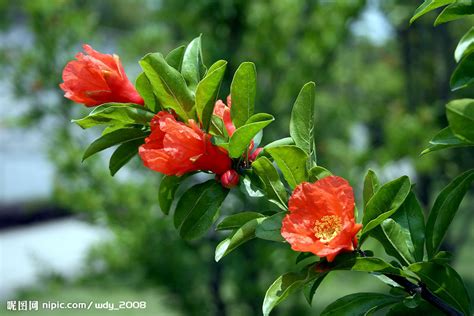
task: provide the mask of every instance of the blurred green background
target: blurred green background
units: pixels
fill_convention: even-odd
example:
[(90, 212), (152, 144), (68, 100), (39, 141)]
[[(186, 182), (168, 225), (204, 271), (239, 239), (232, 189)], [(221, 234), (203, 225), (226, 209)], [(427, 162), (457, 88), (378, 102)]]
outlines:
[[(427, 15), (410, 27), (408, 21), (419, 1), (371, 0), (227, 0), (123, 0), (30, 0), (16, 1), (0, 0), (0, 43), (1, 90), (0, 151), (0, 213), (4, 222), (0, 231), (1, 309), (5, 309), (6, 299), (47, 301), (94, 302), (147, 301), (147, 310), (122, 310), (118, 315), (258, 315), (266, 289), (276, 277), (294, 266), (295, 255), (288, 246), (254, 240), (216, 264), (212, 251), (224, 235), (213, 233), (198, 241), (186, 242), (179, 239), (169, 218), (162, 215), (157, 203), (158, 174), (144, 168), (137, 157), (113, 178), (108, 173), (107, 164), (110, 151), (81, 164), (82, 150), (100, 131), (83, 132), (69, 120), (87, 114), (87, 109), (64, 98), (59, 87), (63, 67), (86, 42), (101, 52), (119, 54), (132, 82), (140, 70), (137, 62), (145, 53), (158, 51), (165, 53), (203, 33), (204, 62), (208, 65), (221, 58), (230, 62), (220, 96), (226, 98), (233, 73), (242, 61), (252, 61), (257, 65), (258, 83), (256, 111), (272, 113), (277, 119), (265, 132), (263, 143), (287, 136), (290, 110), (301, 86), (310, 80), (317, 83), (316, 113), (317, 118), (316, 143), (319, 163), (351, 181), (359, 201), (363, 176), (368, 168), (374, 169), (385, 182), (406, 173), (412, 178), (421, 201), (427, 209), (443, 186), (474, 162), (472, 149), (455, 149), (419, 156), (430, 138), (445, 125), (444, 105), (448, 99), (464, 97), (473, 90), (450, 93), (449, 77), (454, 67), (453, 51), (458, 41), (474, 22), (468, 19), (433, 27), (433, 15)], [(336, 272), (327, 277), (315, 296), (313, 307), (308, 307), (301, 295), (296, 295), (277, 308), (274, 315), (315, 315), (336, 298), (352, 292), (389, 290), (384, 284), (371, 276), (354, 273)], [(453, 264), (463, 277), (472, 296), (474, 289), (473, 252), (473, 194), (466, 197), (443, 247), (454, 253)], [(41, 276), (15, 286), (13, 274), (24, 275), (27, 268), (16, 253), (31, 246), (50, 256), (52, 261), (34, 264)], [(230, 213), (241, 210), (257, 210), (270, 205), (257, 201), (247, 201), (237, 189), (227, 199), (223, 212)], [(34, 235), (21, 243), (13, 242), (34, 226), (45, 225), (38, 214), (52, 209), (44, 235), (54, 236), (55, 243), (49, 245)], [(65, 217), (87, 225), (88, 239), (68, 228), (53, 226)], [(40, 311), (36, 315), (98, 315), (102, 311)], [(51, 268), (62, 263), (73, 268), (66, 276)], [(59, 243), (65, 252), (56, 252)]]

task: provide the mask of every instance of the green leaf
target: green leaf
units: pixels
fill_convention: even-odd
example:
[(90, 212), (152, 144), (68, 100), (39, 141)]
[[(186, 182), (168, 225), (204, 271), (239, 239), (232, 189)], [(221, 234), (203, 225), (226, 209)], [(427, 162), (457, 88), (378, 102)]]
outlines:
[(458, 62), (465, 56), (466, 56), (471, 53), (474, 52), (474, 27), (472, 27), (461, 39), (458, 44), (455, 50), (454, 54), (456, 62)]
[(179, 186), (187, 177), (187, 174), (180, 177), (176, 176), (168, 176), (164, 175), (161, 180), (158, 193), (158, 199), (161, 211), (166, 215), (170, 213), (171, 206), (175, 198), (175, 194)]
[(380, 258), (374, 257), (357, 257), (352, 253), (348, 253), (346, 254), (339, 254), (332, 263), (322, 261), (317, 265), (318, 271), (325, 271), (344, 270), (364, 272), (373, 272), (384, 273), (403, 276), (406, 274), (398, 268), (397, 268)]
[(273, 158), (280, 169), (285, 179), (291, 188), (295, 188), (300, 183), (308, 180), (308, 173), (306, 167), (307, 162), (308, 158), (308, 154), (298, 147), (291, 145), (284, 146), (274, 147), (267, 149), (267, 151)]
[(379, 180), (377, 176), (373, 170), (369, 169), (365, 177), (364, 181), (363, 194), (364, 208), (366, 207), (368, 202), (373, 196), (376, 193), (380, 186), (380, 184)]
[(239, 212), (241, 213), (234, 214), (226, 217), (217, 225), (216, 230), (230, 230), (237, 229), (244, 225), (246, 223), (254, 219), (255, 219), (263, 217), (265, 216), (261, 214), (256, 212)]
[(410, 23), (412, 23), (417, 19), (423, 15), (440, 7), (445, 6), (454, 2), (456, 0), (425, 0), (424, 3), (417, 8), (413, 16), (410, 20)]
[(172, 67), (178, 71), (181, 72), (181, 68), (183, 60), (183, 58), (185, 50), (185, 46), (183, 45), (172, 50), (165, 58), (166, 62)]
[(242, 177), (241, 175), (240, 187), (241, 191), (246, 194), (250, 197), (263, 197), (264, 195), (264, 186), (260, 179), (256, 175), (252, 173), (252, 174), (247, 173)]
[(435, 26), (440, 24), (455, 20), (474, 14), (474, 6), (472, 0), (458, 0), (446, 7), (438, 16), (434, 24)]
[(265, 157), (260, 157), (252, 163), (252, 167), (265, 186), (265, 191), (267, 196), (269, 200), (279, 206), (281, 209), (286, 210), (287, 208), (286, 204), (288, 197), (287, 193), (283, 184), (280, 180), (279, 175), (277, 171), (269, 159)]
[(439, 316), (445, 316), (445, 314), (435, 307), (429, 303), (425, 301), (421, 300), (415, 308), (406, 306), (403, 301), (392, 306), (388, 312), (386, 316), (401, 316), (399, 315), (408, 316), (418, 316), (422, 315)]
[(143, 99), (144, 99), (145, 105), (148, 109), (155, 113), (159, 111), (161, 108), (153, 92), (152, 86), (150, 82), (146, 76), (144, 72), (143, 72), (137, 77), (135, 86), (138, 92)]
[(452, 91), (458, 90), (469, 86), (474, 83), (474, 52), (471, 53), (464, 57), (459, 63), (453, 73), (450, 80), (450, 85)]
[(379, 293), (355, 293), (343, 297), (337, 300), (326, 307), (321, 314), (321, 316), (328, 316), (332, 315), (337, 316), (363, 316), (368, 315), (373, 312), (387, 306), (401, 301), (400, 297), (393, 296)]
[(429, 146), (420, 154), (423, 155), (435, 151), (443, 149), (459, 147), (472, 146), (474, 145), (474, 143), (468, 142), (459, 138), (455, 136), (450, 127), (446, 127), (437, 133), (431, 141), (430, 139)]
[(328, 176), (331, 176), (332, 174), (330, 171), (323, 167), (319, 166), (315, 166), (309, 170), (309, 182), (314, 182), (318, 180), (320, 180)]
[(418, 275), (423, 283), (437, 296), (442, 299), (453, 307), (461, 311), (466, 315), (472, 315), (471, 310), (471, 304), (469, 296), (464, 284), (461, 278), (454, 269), (447, 265), (443, 265), (431, 262), (414, 263), (408, 267), (412, 271)]
[(449, 102), (446, 106), (446, 113), (449, 123), (451, 129), (455, 135), (457, 137), (467, 142), (474, 143), (474, 99), (460, 99)]
[(148, 111), (143, 108), (143, 106), (127, 103), (123, 104), (119, 103), (107, 103), (96, 108), (87, 116), (81, 119), (71, 121), (85, 129), (99, 125), (120, 125), (135, 124), (148, 125), (154, 115), (154, 113)]
[(310, 266), (306, 271), (299, 273), (294, 273), (292, 272), (284, 274), (276, 279), (271, 286), (267, 289), (262, 307), (262, 311), (264, 316), (268, 316), (274, 307), (275, 307), (287, 298), (291, 294), (301, 289), (309, 282), (315, 279), (319, 274), (313, 269), (315, 268)]
[(214, 180), (209, 180), (209, 181), (196, 185), (192, 187), (182, 195), (177, 204), (174, 216), (174, 225), (179, 231), (181, 237), (188, 240), (197, 238), (205, 234), (212, 225), (215, 220), (222, 203), (230, 190), (224, 188)]
[[(246, 151), (251, 141), (258, 133), (261, 130), (273, 121), (274, 121), (274, 117), (272, 115), (264, 113), (258, 113), (250, 117), (244, 125), (236, 129), (232, 135), (229, 141), (229, 154), (231, 158), (238, 158), (242, 156)], [(233, 104), (232, 108), (235, 106)]]
[(474, 169), (465, 172), (457, 177), (443, 189), (436, 199), (434, 204), (429, 214), (426, 226), (426, 244), (429, 258), (432, 258), (436, 253), (444, 237), (449, 226), (453, 219), (464, 196), (471, 187), (474, 180)]
[(255, 99), (256, 95), (256, 72), (255, 65), (250, 62), (243, 62), (238, 68), (234, 75), (231, 85), (231, 93), (232, 101), (231, 114), (232, 120), (236, 128), (243, 126), (250, 119), (254, 112)]
[(284, 137), (286, 138), (279, 139), (270, 143), (265, 146), (264, 147), (264, 151), (273, 147), (278, 147), (284, 145), (293, 145), (295, 144), (294, 140), (290, 137)]
[(404, 202), (397, 211), (391, 217), (382, 222), (382, 230), (386, 238), (406, 263), (415, 263), (413, 262), (423, 261), (425, 232), (424, 217), (421, 207), (416, 197), (412, 191), (410, 193)]
[(94, 154), (103, 150), (110, 147), (123, 143), (136, 140), (142, 139), (148, 136), (149, 132), (144, 131), (140, 129), (134, 128), (122, 128), (124, 129), (119, 129), (100, 137), (90, 144), (86, 150), (83, 155), (82, 160), (83, 161)]
[(187, 85), (191, 91), (195, 90), (197, 85), (205, 73), (206, 69), (203, 63), (201, 44), (201, 35), (190, 42), (186, 48), (184, 53), (181, 72), (185, 80)]
[(161, 54), (157, 53), (152, 53), (144, 56), (139, 62), (152, 86), (155, 95), (160, 103), (164, 107), (173, 109), (182, 119), (186, 120), (191, 118), (189, 113), (191, 112), (194, 105), (194, 98), (187, 86), (183, 76), (175, 69), (169, 65), (167, 63)]
[(196, 110), (199, 120), (206, 131), (209, 129), (211, 123), (211, 119), (213, 112), (215, 103), (217, 99), (221, 83), (227, 66), (227, 62), (223, 60), (219, 60), (211, 67), (208, 73), (204, 79), (197, 84), (196, 93)]
[(115, 150), (110, 159), (109, 164), (109, 170), (112, 176), (133, 158), (138, 152), (138, 148), (144, 143), (144, 138), (139, 139), (123, 143)]
[(284, 238), (282, 237), (281, 232), (282, 221), (286, 214), (286, 212), (284, 211), (275, 214), (260, 221), (256, 229), (256, 237), (261, 239), (279, 242), (283, 242)]
[(328, 274), (329, 273), (321, 273), (314, 281), (306, 282), (303, 289), (303, 293), (309, 305), (311, 306), (316, 291), (324, 279)]
[(263, 221), (263, 218), (256, 218), (247, 222), (239, 228), (230, 236), (219, 243), (216, 248), (215, 253), (215, 261), (217, 262), (232, 251), (244, 243), (254, 238), (255, 238), (255, 230), (259, 222)]
[(363, 221), (364, 226), (362, 231), (361, 242), (369, 231), (382, 223), (386, 219), (392, 215), (403, 203), (411, 190), (411, 186), (409, 178), (406, 176), (401, 177), (385, 184), (378, 190), (368, 202), (364, 212)]
[(302, 149), (310, 156), (314, 156), (314, 113), (315, 91), (315, 82), (309, 82), (303, 86), (293, 106), (290, 122), (290, 134), (296, 145), (297, 146)]

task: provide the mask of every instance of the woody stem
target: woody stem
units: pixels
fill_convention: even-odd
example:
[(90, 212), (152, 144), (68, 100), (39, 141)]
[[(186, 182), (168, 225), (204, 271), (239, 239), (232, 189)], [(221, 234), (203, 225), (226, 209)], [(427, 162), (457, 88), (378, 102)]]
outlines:
[[(405, 291), (411, 295), (418, 294), (425, 300), (435, 307), (440, 310), (445, 314), (451, 316), (462, 316), (463, 314), (432, 293), (423, 283), (416, 284), (401, 276), (397, 275), (388, 274), (384, 274), (384, 275), (404, 288)], [(358, 252), (362, 257), (366, 257), (365, 253), (362, 250), (358, 250)]]

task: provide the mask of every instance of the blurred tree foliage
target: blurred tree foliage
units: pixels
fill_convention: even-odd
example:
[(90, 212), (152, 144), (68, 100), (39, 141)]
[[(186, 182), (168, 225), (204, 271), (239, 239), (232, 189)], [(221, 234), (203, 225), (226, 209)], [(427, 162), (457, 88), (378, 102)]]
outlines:
[[(116, 238), (95, 249), (91, 257), (91, 273), (99, 278), (119, 280), (138, 286), (144, 283), (165, 286), (178, 297), (188, 314), (258, 314), (264, 290), (289, 262), (284, 246), (277, 249), (260, 242), (243, 247), (243, 251), (231, 255), (218, 265), (213, 262), (213, 249), (220, 236), (212, 235), (198, 242), (187, 243), (180, 240), (168, 219), (160, 214), (157, 204), (158, 175), (140, 166), (139, 160), (113, 178), (108, 175), (105, 159), (91, 159), (84, 165), (79, 164), (87, 136), (67, 121), (87, 110), (62, 98), (59, 88), (62, 68), (80, 48), (80, 44), (89, 43), (99, 51), (119, 54), (131, 79), (140, 71), (136, 62), (144, 53), (156, 51), (166, 52), (203, 32), (205, 63), (224, 58), (230, 62), (221, 94), (224, 98), (230, 85), (231, 75), (242, 61), (250, 60), (256, 63), (258, 75), (257, 109), (276, 115), (277, 120), (263, 142), (287, 135), (290, 108), (301, 86), (310, 79), (317, 81), (317, 147), (320, 163), (341, 175), (350, 178), (356, 187), (368, 167), (377, 169), (389, 179), (392, 168), (403, 165), (415, 176), (424, 204), (430, 204), (433, 192), (462, 170), (472, 157), (472, 152), (462, 149), (418, 157), (430, 137), (445, 124), (443, 102), (451, 98), (448, 81), (454, 65), (452, 53), (458, 38), (470, 27), (465, 21), (456, 22), (433, 29), (430, 19), (421, 19), (409, 28), (408, 19), (418, 3), (413, 1), (313, 0), (228, 1), (208, 0), (140, 0), (118, 1), (56, 0), (14, 1), (2, 0), (0, 4), (0, 12), (4, 18), (0, 25), (5, 35), (0, 55), (4, 80), (8, 80), (19, 99), (27, 101), (18, 123), (25, 127), (37, 129), (47, 140), (50, 156), (56, 167), (55, 201), (79, 212), (88, 211), (90, 220), (110, 226)], [(391, 33), (387, 41), (377, 42), (353, 32), (353, 22), (362, 18), (368, 7), (375, 8), (391, 24)], [(245, 200), (238, 191), (228, 199), (226, 212), (239, 209), (251, 210), (254, 202)], [(284, 305), (294, 314), (302, 315), (309, 310), (293, 299)]]

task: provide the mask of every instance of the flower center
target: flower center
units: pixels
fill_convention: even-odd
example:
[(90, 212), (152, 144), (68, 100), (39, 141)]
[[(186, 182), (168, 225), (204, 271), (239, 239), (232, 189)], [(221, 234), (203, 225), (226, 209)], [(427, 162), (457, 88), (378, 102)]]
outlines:
[(333, 215), (326, 215), (328, 216), (323, 216), (320, 220), (316, 220), (314, 226), (314, 233), (315, 237), (319, 238), (320, 241), (326, 243), (330, 241), (334, 238), (341, 232), (342, 228), (342, 223), (340, 217)]

